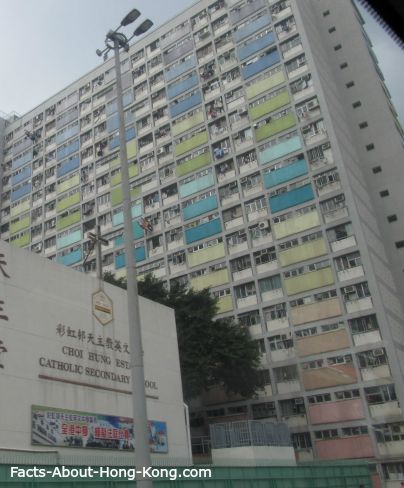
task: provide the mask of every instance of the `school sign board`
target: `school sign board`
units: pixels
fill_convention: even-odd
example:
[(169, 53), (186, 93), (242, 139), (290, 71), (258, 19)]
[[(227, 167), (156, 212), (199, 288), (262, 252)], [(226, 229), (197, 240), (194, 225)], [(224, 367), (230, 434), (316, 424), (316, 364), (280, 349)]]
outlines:
[[(76, 453), (109, 449), (121, 452), (133, 449), (133, 419), (131, 392), (131, 370), (126, 291), (3, 242), (0, 242), (0, 390), (2, 409), (0, 420), (0, 448), (37, 450), (49, 445), (63, 453), (74, 447)], [(140, 310), (145, 369), (145, 384), (149, 425), (150, 447), (154, 459), (164, 462), (187, 462), (189, 458), (189, 446), (185, 421), (174, 312), (169, 308), (140, 297)]]

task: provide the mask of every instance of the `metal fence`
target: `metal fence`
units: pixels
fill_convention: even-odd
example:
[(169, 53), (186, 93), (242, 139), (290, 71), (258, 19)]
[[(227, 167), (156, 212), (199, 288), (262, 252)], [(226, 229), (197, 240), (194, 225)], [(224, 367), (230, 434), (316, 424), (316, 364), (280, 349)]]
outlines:
[(219, 423), (210, 425), (210, 429), (211, 445), (213, 449), (247, 446), (292, 446), (288, 425), (284, 423), (269, 423), (252, 420), (245, 420), (236, 422), (224, 423)]

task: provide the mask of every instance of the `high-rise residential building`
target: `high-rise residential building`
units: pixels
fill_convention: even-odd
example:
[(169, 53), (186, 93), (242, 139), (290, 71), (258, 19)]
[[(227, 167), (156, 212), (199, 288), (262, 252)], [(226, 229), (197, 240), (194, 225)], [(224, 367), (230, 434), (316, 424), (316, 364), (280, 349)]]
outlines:
[[(206, 396), (204, 414), (210, 422), (232, 418), (283, 420), (290, 426), (299, 459), (369, 458), (374, 461), (378, 473), (394, 487), (394, 480), (404, 478), (404, 424), (400, 402), (404, 405), (404, 356), (403, 287), (404, 250), (403, 133), (355, 5), (348, 0), (217, 0), (201, 0), (132, 46), (122, 57), (125, 117), (133, 218), (134, 251), (139, 275), (151, 272), (165, 281), (186, 283), (198, 290), (208, 286), (219, 301), (219, 317), (233, 316), (248, 328), (262, 351), (262, 375), (266, 386), (257, 397), (247, 401), (212, 392)], [(109, 60), (23, 116), (3, 124), (2, 151), (1, 238), (80, 271), (91, 244), (87, 234), (99, 224), (110, 245), (103, 247), (103, 269), (124, 277), (123, 222), (117, 109), (113, 62)], [(91, 255), (84, 266), (85, 271), (95, 271), (95, 257)], [(149, 231), (139, 224), (145, 217)]]

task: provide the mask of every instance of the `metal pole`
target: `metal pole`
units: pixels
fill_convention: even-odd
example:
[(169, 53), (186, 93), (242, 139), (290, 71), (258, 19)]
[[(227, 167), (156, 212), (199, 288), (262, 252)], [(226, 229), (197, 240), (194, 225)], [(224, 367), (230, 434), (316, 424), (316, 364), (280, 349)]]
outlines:
[[(120, 154), (121, 166), (121, 181), (123, 197), (124, 237), (125, 253), (127, 276), (127, 291), (129, 334), (129, 341), (131, 356), (132, 395), (135, 442), (135, 455), (136, 471), (142, 470), (142, 468), (151, 466), (151, 460), (149, 444), (149, 436), (147, 418), (143, 353), (141, 334), (138, 291), (135, 262), (132, 246), (133, 238), (132, 226), (131, 203), (129, 184), (129, 178), (122, 94), (122, 86), (119, 47), (118, 39), (114, 39), (114, 52), (116, 76), (117, 102), (119, 121)], [(141, 488), (152, 488), (152, 481), (140, 474), (136, 474), (136, 487)]]
[(97, 276), (100, 281), (104, 280), (103, 279), (102, 266), (102, 261), (101, 240), (101, 236), (100, 225), (96, 225), (96, 240), (95, 244), (96, 248), (96, 258)]

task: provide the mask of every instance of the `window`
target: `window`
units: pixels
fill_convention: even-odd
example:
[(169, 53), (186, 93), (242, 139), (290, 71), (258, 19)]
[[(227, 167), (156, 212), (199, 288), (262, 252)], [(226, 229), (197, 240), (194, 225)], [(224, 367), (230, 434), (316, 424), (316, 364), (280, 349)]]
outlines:
[(383, 190), (379, 192), (380, 196), (383, 198), (389, 196), (389, 191), (387, 190)]
[(337, 429), (328, 429), (330, 430), (317, 431), (314, 433), (316, 439), (321, 440), (336, 438), (338, 437), (338, 433)]
[(340, 65), (340, 69), (344, 69), (348, 67), (348, 64), (349, 63), (345, 62)]
[(360, 396), (359, 390), (355, 389), (356, 390), (348, 390), (337, 392), (335, 392), (335, 399), (338, 400), (344, 400), (356, 398), (359, 398)]
[(342, 436), (347, 437), (354, 436), (363, 435), (368, 433), (368, 428), (365, 426), (357, 426), (353, 427), (350, 427), (342, 428)]
[(349, 320), (348, 321), (350, 327), (353, 335), (357, 334), (361, 334), (377, 330), (379, 330), (378, 323), (375, 315), (371, 315), (365, 316)]
[(366, 145), (366, 150), (369, 151), (373, 150), (375, 146), (373, 145), (375, 144), (368, 144), (370, 145)]
[[(337, 51), (341, 49), (342, 49), (342, 45), (341, 44), (337, 44), (339, 45), (334, 46), (334, 50)], [(348, 88), (348, 85), (347, 86)]]
[(375, 174), (380, 173), (382, 170), (381, 166), (377, 166), (372, 168), (372, 172)]
[(361, 106), (362, 105), (360, 101), (357, 101), (352, 104), (353, 108), (357, 108)]
[(404, 241), (399, 241), (395, 243), (395, 245), (397, 249), (402, 248), (404, 247)]
[(353, 87), (355, 85), (354, 81), (349, 81), (351, 82), (346, 83), (346, 87), (349, 88)]
[(397, 215), (395, 214), (391, 214), (393, 215), (389, 215), (387, 218), (388, 222), (390, 223), (394, 222), (398, 220), (397, 217)]
[(366, 388), (365, 389), (365, 393), (368, 404), (371, 405), (382, 404), (387, 402), (396, 401), (397, 399), (394, 384), (384, 385)]
[(323, 17), (325, 17), (331, 14), (330, 13), (330, 12), (331, 11), (327, 10), (323, 12)]
[(366, 128), (367, 126), (368, 128), (368, 124), (367, 122), (363, 122), (359, 124), (359, 128), (362, 129)]
[(329, 27), (328, 31), (330, 34), (336, 31), (336, 29), (334, 26), (330, 28)]

